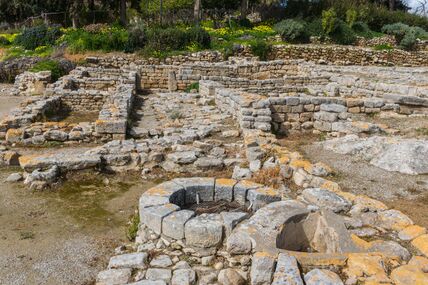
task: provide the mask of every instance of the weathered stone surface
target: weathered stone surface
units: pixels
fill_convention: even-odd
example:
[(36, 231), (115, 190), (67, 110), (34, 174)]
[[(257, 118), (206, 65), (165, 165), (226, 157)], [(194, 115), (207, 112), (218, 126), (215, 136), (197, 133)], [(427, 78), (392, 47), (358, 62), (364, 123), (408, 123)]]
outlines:
[(346, 228), (342, 217), (328, 210), (322, 210), (322, 211), (309, 215), (305, 223), (305, 227), (311, 234), (307, 233), (311, 247), (318, 252), (329, 253), (339, 253), (358, 252), (359, 250), (352, 240), (350, 235)]
[(181, 186), (174, 182), (168, 181), (151, 188), (144, 193), (140, 198), (139, 203), (140, 215), (141, 217), (141, 211), (146, 207), (161, 205), (169, 203), (173, 203), (180, 206), (184, 205), (185, 189)]
[(397, 256), (401, 258), (404, 262), (409, 260), (411, 256), (408, 250), (396, 242), (394, 241), (374, 241), (370, 243), (369, 251), (374, 252), (382, 252), (389, 255), (393, 256)]
[(167, 255), (160, 255), (155, 257), (151, 260), (150, 265), (152, 267), (158, 267), (162, 268), (171, 266), (173, 264), (171, 258)]
[(375, 254), (369, 255), (371, 254), (362, 253), (360, 254), (349, 254), (347, 262), (347, 266), (343, 272), (351, 279), (367, 279), (373, 282), (382, 283), (391, 283), (385, 271), (383, 257)]
[(352, 204), (347, 200), (341, 196), (331, 191), (323, 189), (317, 188), (311, 188), (303, 190), (302, 194), (303, 197), (308, 203), (313, 204), (321, 208), (325, 208), (331, 210), (335, 212), (347, 212), (351, 208)]
[(147, 253), (129, 253), (131, 254), (126, 254), (115, 256), (110, 259), (108, 267), (111, 268), (115, 269), (126, 268), (145, 268), (145, 264), (147, 261), (148, 256)]
[(172, 180), (175, 184), (176, 183), (181, 186), (185, 189), (185, 200), (187, 204), (193, 204), (197, 202), (197, 194), (200, 202), (209, 201), (213, 201), (214, 197), (214, 192), (215, 178), (202, 178), (196, 177), (194, 178), (179, 178)]
[(426, 233), (426, 228), (421, 227), (417, 225), (412, 225), (405, 228), (398, 233), (398, 236), (401, 240), (408, 241), (412, 240), (417, 237)]
[(111, 269), (103, 271), (102, 271), (97, 275), (96, 284), (99, 285), (120, 285), (127, 284), (130, 280), (132, 272), (131, 269)]
[(323, 143), (324, 148), (331, 150), (337, 153), (353, 155), (357, 155), (367, 160), (372, 164), (388, 171), (397, 171), (406, 174), (416, 175), (428, 173), (428, 161), (424, 158), (428, 156), (428, 143), (423, 140), (412, 139), (392, 138), (381, 137), (375, 136), (367, 138), (360, 138), (356, 135), (349, 135), (345, 137), (329, 140)]
[(267, 187), (263, 187), (263, 188), (252, 189), (248, 190), (247, 196), (247, 200), (252, 204), (252, 210), (255, 211), (268, 204), (276, 201), (280, 201), (281, 197), (280, 193), (276, 189)]
[(251, 252), (252, 248), (252, 242), (250, 237), (247, 233), (243, 232), (237, 232), (232, 234), (228, 237), (226, 245), (227, 247), (227, 251), (232, 254), (247, 254)]
[(163, 269), (149, 268), (146, 273), (146, 279), (155, 281), (158, 280), (162, 280), (169, 284), (171, 280), (172, 275), (172, 271), (169, 269)]
[(223, 234), (223, 225), (221, 216), (217, 214), (203, 214), (189, 220), (185, 225), (185, 236), (187, 245), (199, 247), (204, 248), (208, 248), (218, 246), (222, 242)]
[(161, 280), (142, 280), (137, 282), (131, 283), (126, 284), (128, 285), (167, 285), (167, 283), (165, 281)]
[(331, 271), (322, 269), (314, 269), (304, 275), (304, 278), (306, 285), (343, 285), (343, 283), (339, 276), (335, 273)]
[(320, 109), (321, 111), (330, 112), (339, 113), (346, 112), (347, 108), (345, 106), (337, 104), (321, 104)]
[(215, 200), (218, 201), (220, 200), (231, 201), (233, 200), (233, 191), (234, 187), (237, 183), (237, 181), (232, 179), (216, 179), (215, 184)]
[(178, 270), (174, 270), (171, 282), (171, 285), (191, 285), (195, 284), (196, 280), (196, 274), (194, 270), (190, 269), (176, 269)]
[(226, 285), (245, 285), (246, 283), (245, 279), (235, 270), (230, 268), (226, 269), (221, 270), (218, 276), (218, 280), (221, 284)]
[(427, 257), (428, 257), (428, 236), (427, 234), (423, 234), (425, 235), (422, 235), (413, 240), (411, 244), (424, 255)]
[(274, 272), (272, 285), (290, 284), (291, 285), (303, 285), (303, 281), (301, 277), (300, 270), (299, 270), (296, 258), (288, 254), (282, 253), (278, 257), (275, 273)]
[(180, 239), (184, 239), (184, 229), (185, 223), (195, 216), (195, 212), (188, 210), (181, 210), (172, 213), (164, 218), (162, 224), (162, 233), (167, 236), (178, 240)]
[(162, 222), (165, 217), (174, 212), (180, 210), (180, 209), (181, 208), (174, 204), (169, 203), (169, 204), (162, 205), (158, 206), (148, 207), (141, 209), (140, 210), (140, 221), (145, 224), (156, 233), (159, 234), (162, 232)]
[(10, 174), (6, 179), (6, 182), (17, 182), (22, 180), (23, 178), (23, 176), (19, 173), (14, 173)]
[(386, 229), (394, 230), (398, 231), (403, 229), (413, 224), (413, 222), (409, 217), (405, 215), (401, 212), (397, 210), (391, 210), (381, 211), (378, 215), (378, 219), (375, 221), (376, 225), (382, 227)]
[(248, 217), (248, 213), (240, 212), (222, 212), (220, 213), (222, 217), (225, 230), (225, 234), (228, 238), (232, 232), (232, 231), (236, 226), (238, 224), (242, 221)]
[(234, 187), (234, 200), (241, 204), (245, 204), (247, 200), (247, 194), (248, 190), (253, 189), (261, 188), (264, 186), (262, 185), (251, 181), (245, 180), (241, 180), (241, 181), (237, 183)]
[(178, 164), (188, 164), (192, 163), (197, 160), (197, 157), (195, 152), (193, 151), (189, 151), (185, 152), (179, 152), (171, 153), (167, 155), (167, 158)]
[(275, 267), (275, 256), (272, 255), (266, 252), (256, 252), (252, 258), (252, 264), (250, 274), (251, 281), (251, 285), (262, 285), (271, 284)]

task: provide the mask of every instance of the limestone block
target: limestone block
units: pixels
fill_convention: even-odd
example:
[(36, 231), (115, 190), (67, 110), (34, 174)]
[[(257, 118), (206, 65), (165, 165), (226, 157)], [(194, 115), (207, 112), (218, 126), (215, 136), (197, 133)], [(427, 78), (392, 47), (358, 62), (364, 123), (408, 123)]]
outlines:
[(248, 190), (253, 189), (255, 189), (263, 187), (263, 185), (251, 181), (245, 180), (241, 180), (241, 181), (237, 183), (234, 187), (234, 200), (243, 205), (246, 203), (247, 199), (247, 194)]
[(264, 188), (250, 189), (248, 192), (247, 198), (250, 203), (252, 203), (252, 211), (256, 211), (261, 208), (267, 204), (277, 201), (281, 201), (281, 195), (278, 190), (272, 188), (266, 187), (262, 187)]
[(140, 209), (140, 221), (146, 225), (156, 233), (158, 234), (162, 233), (162, 222), (165, 217), (174, 212), (180, 210), (179, 206), (169, 203), (171, 204), (164, 204), (164, 205), (148, 207)]
[(139, 253), (133, 253), (114, 256), (110, 259), (108, 267), (110, 269), (131, 268), (145, 268), (146, 262), (147, 262), (148, 254), (143, 252)]
[(194, 178), (179, 178), (171, 180), (181, 186), (185, 189), (185, 200), (186, 204), (193, 204), (197, 202), (197, 194), (200, 202), (209, 201), (214, 201), (214, 192), (215, 178), (202, 178), (196, 177)]
[(256, 252), (252, 258), (252, 264), (250, 274), (251, 281), (251, 285), (262, 285), (271, 284), (275, 267), (275, 256), (272, 255), (266, 252)]
[(238, 181), (237, 181), (233, 179), (216, 179), (215, 184), (215, 201), (224, 200), (229, 202), (233, 200), (233, 190)]
[(185, 225), (185, 232), (186, 244), (189, 246), (193, 246), (202, 248), (206, 248), (215, 247), (221, 244), (223, 236), (223, 225), (221, 216), (218, 214), (203, 214), (189, 220)]
[(102, 271), (98, 273), (96, 280), (96, 285), (119, 285), (126, 284), (130, 281), (132, 273), (132, 270), (128, 268), (129, 269), (111, 269)]
[(196, 216), (194, 212), (189, 210), (180, 210), (182, 211), (177, 211), (172, 213), (164, 218), (162, 224), (162, 233), (167, 236), (178, 240), (183, 239), (184, 239), (185, 235), (184, 234), (184, 227), (187, 221), (189, 221), (192, 217)]
[(273, 279), (272, 285), (280, 285), (284, 284), (297, 285), (304, 285), (301, 277), (296, 258), (290, 255), (285, 253), (279, 254), (276, 269), (274, 274)]
[(345, 212), (349, 211), (352, 205), (350, 202), (341, 196), (331, 191), (323, 189), (317, 188), (307, 188), (302, 193), (303, 198), (309, 203), (317, 206), (321, 208), (325, 208), (333, 211), (334, 212)]

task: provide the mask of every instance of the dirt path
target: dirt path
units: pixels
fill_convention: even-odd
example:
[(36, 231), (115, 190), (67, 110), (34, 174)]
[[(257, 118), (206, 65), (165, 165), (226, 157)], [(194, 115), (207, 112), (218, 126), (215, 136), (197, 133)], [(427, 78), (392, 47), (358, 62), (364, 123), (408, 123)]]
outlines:
[[(89, 173), (82, 176), (72, 178), (59, 189), (45, 192), (31, 192), (19, 184), (8, 184), (1, 182), (0, 188), (0, 284), (92, 284), (97, 272), (105, 268), (108, 256), (112, 255), (112, 250), (121, 242), (126, 241), (126, 224), (138, 205), (138, 198), (144, 191), (153, 185), (152, 183), (141, 184), (137, 178), (109, 177)], [(10, 169), (0, 169), (0, 181), (4, 180), (13, 170)]]
[[(20, 106), (18, 105), (26, 99), (26, 97), (14, 96), (9, 96), (0, 92), (0, 120), (6, 115), (10, 112), (10, 110), (14, 108)], [(1, 85), (0, 88), (1, 90)]]

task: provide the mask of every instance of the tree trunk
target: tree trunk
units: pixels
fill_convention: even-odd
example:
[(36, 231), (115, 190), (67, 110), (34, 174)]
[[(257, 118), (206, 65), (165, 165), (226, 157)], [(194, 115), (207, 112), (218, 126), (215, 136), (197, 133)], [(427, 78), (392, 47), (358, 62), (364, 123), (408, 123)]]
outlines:
[(395, 10), (395, 0), (389, 0), (389, 8), (391, 11)]
[(197, 25), (199, 25), (199, 23), (201, 19), (201, 0), (195, 0), (194, 7), (194, 20)]
[(126, 12), (126, 0), (120, 0), (120, 21), (123, 26), (125, 26), (127, 25)]
[(245, 19), (247, 17), (248, 13), (248, 0), (241, 0), (241, 16), (240, 14), (241, 19)]
[(164, 24), (163, 23), (163, 0), (160, 0), (160, 25)]

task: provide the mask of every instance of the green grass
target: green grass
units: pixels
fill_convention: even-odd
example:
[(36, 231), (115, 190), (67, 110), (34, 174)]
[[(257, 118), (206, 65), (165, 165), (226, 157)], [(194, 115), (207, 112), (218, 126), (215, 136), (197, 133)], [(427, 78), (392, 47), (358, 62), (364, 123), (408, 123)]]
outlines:
[(43, 57), (41, 58), (49, 57), (53, 52), (53, 47), (42, 46), (37, 48), (33, 51), (34, 50), (26, 50), (22, 47), (18, 46), (13, 46), (5, 50), (5, 53), (3, 57), (0, 61), (3, 61), (15, 58), (26, 57)]
[(134, 241), (137, 235), (140, 220), (138, 212), (131, 217), (129, 224), (126, 230), (126, 234), (127, 238), (131, 241)]
[(374, 45), (373, 49), (378, 51), (382, 51), (384, 50), (389, 51), (394, 49), (395, 48), (388, 44), (380, 44), (375, 46)]

